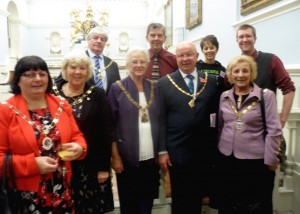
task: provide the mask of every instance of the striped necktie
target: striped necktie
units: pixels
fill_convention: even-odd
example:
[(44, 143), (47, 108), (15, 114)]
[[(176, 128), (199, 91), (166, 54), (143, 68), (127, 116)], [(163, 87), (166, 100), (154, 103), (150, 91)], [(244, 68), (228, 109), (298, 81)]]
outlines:
[(97, 55), (93, 57), (95, 64), (95, 75), (94, 79), (95, 81), (95, 85), (100, 88), (103, 88), (102, 75), (101, 77), (100, 66), (100, 61), (101, 57)]
[(189, 79), (188, 85), (190, 92), (190, 93), (194, 94), (194, 85), (193, 81), (194, 77), (193, 75), (189, 75), (185, 76)]
[(156, 51), (154, 54), (154, 59), (153, 63), (152, 72), (151, 79), (155, 81), (157, 81), (160, 77), (159, 67), (158, 62), (158, 54)]

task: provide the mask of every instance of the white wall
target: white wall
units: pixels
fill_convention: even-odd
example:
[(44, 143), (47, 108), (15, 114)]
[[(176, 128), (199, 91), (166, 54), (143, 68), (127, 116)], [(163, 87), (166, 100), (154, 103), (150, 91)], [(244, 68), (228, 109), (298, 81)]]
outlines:
[[(210, 34), (216, 35), (220, 43), (220, 47), (217, 58), (225, 67), (230, 59), (241, 53), (235, 40), (235, 29), (243, 23), (253, 24), (257, 31), (257, 41), (256, 46), (258, 50), (274, 53), (280, 57), (287, 68), (296, 84), (297, 90), (290, 120), (295, 122), (290, 124), (298, 135), (292, 139), (295, 141), (292, 148), (294, 165), (292, 171), (294, 193), (291, 194), (291, 208), (295, 214), (300, 214), (300, 120), (299, 116), (300, 110), (300, 23), (300, 0), (281, 0), (276, 3), (245, 16), (240, 15), (240, 1), (202, 0), (202, 23), (189, 30), (185, 29), (185, 0), (173, 0), (173, 47), (169, 48), (172, 52), (179, 40), (176, 29), (184, 28), (184, 40), (194, 41), (198, 47), (201, 37)], [(109, 56), (117, 61), (120, 65), (124, 65), (124, 54), (118, 52), (118, 34), (124, 31), (128, 33), (130, 37), (129, 46), (136, 45), (148, 47), (145, 37), (147, 25), (152, 21), (164, 23), (164, 6), (168, 0), (59, 0), (10, 0), (17, 5), (19, 16), (18, 20), (21, 43), (20, 56), (35, 54), (45, 58), (51, 66), (60, 65), (63, 55), (70, 50), (71, 20), (70, 13), (72, 9), (79, 9), (85, 11), (88, 5), (92, 6), (94, 11), (108, 10), (110, 31), (109, 40), (110, 44), (109, 51)], [(7, 8), (9, 0), (0, 0), (0, 73), (5, 69), (15, 67), (9, 58), (6, 29), (7, 29)], [(62, 38), (62, 55), (49, 55), (49, 35), (54, 31), (59, 32)], [(280, 104), (282, 99), (280, 94), (278, 100)], [(200, 53), (200, 59), (204, 56)], [(56, 66), (56, 71), (60, 70)]]

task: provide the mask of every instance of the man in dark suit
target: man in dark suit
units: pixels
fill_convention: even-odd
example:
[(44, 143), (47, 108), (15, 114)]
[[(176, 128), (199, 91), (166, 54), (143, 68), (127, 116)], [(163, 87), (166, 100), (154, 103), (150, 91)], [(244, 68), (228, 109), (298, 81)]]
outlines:
[[(111, 84), (115, 82), (120, 79), (120, 75), (119, 70), (117, 63), (113, 61), (108, 57), (103, 55), (103, 51), (108, 40), (108, 34), (105, 30), (100, 27), (96, 27), (92, 29), (91, 29), (87, 36), (88, 48), (86, 52), (89, 57), (90, 57), (94, 64), (94, 71), (93, 76), (89, 81), (90, 84), (95, 84), (99, 87), (104, 89), (107, 95), (111, 85)], [(96, 77), (97, 75), (101, 82), (100, 84), (96, 84), (97, 80)], [(97, 68), (95, 59), (96, 60), (100, 60), (97, 62), (99, 63)], [(100, 73), (96, 75), (97, 71), (98, 72)]]
[(205, 194), (209, 178), (209, 171), (213, 150), (216, 145), (216, 126), (215, 122), (219, 99), (219, 91), (215, 77), (206, 74), (196, 69), (196, 62), (199, 55), (193, 43), (184, 41), (176, 46), (176, 58), (179, 69), (172, 73), (158, 80), (158, 87), (160, 99), (160, 123), (159, 128), (160, 132), (159, 141), (159, 162), (162, 170), (169, 171), (171, 183), (172, 209), (172, 214), (188, 214), (201, 213), (202, 203), (202, 198)]

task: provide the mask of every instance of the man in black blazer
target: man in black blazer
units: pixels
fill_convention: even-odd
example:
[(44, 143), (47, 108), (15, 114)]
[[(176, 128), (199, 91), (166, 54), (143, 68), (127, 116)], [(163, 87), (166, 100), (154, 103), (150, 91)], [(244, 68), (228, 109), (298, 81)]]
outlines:
[[(101, 57), (100, 58), (100, 69), (99, 69), (102, 82), (102, 87), (106, 92), (107, 95), (111, 85), (111, 84), (115, 82), (120, 79), (120, 75), (119, 70), (117, 63), (113, 61), (108, 57), (103, 55), (103, 51), (108, 40), (108, 34), (105, 30), (98, 26), (90, 30), (87, 36), (88, 48), (86, 51), (87, 54), (91, 59), (95, 66), (95, 56)], [(95, 84), (95, 73), (97, 69), (95, 68), (93, 74), (92, 78), (89, 81), (90, 84)]]
[[(179, 69), (172, 73), (158, 80), (158, 87), (160, 99), (160, 118), (159, 155), (159, 162), (163, 171), (169, 171), (171, 184), (172, 208), (172, 214), (188, 214), (201, 213), (203, 196), (207, 193), (208, 180), (210, 175), (209, 170), (211, 165), (212, 157), (216, 148), (216, 115), (218, 107), (220, 92), (217, 83), (216, 78), (208, 75), (196, 69), (196, 62), (199, 55), (193, 43), (184, 41), (176, 46), (176, 58)], [(192, 75), (192, 81), (189, 80), (189, 75)]]

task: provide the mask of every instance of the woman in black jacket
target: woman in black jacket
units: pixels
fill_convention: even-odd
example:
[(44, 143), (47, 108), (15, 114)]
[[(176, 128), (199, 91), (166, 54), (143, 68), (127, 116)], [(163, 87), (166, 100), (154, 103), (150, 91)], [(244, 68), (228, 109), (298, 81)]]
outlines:
[(65, 56), (62, 65), (62, 72), (61, 77), (56, 78), (53, 90), (55, 94), (63, 97), (67, 99), (72, 107), (76, 121), (86, 140), (89, 148), (86, 158), (83, 160), (72, 162), (73, 175), (72, 176), (72, 185), (74, 193), (75, 207), (76, 213), (103, 213), (111, 211), (114, 209), (110, 172), (110, 167), (112, 140), (112, 124), (110, 107), (106, 99), (105, 91), (93, 85), (89, 85), (87, 82), (91, 77), (94, 69), (91, 61), (85, 52), (77, 51), (72, 51)]

